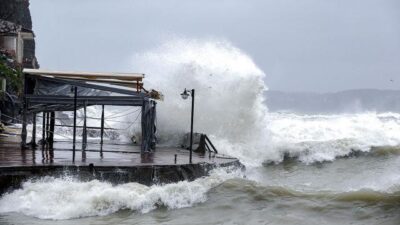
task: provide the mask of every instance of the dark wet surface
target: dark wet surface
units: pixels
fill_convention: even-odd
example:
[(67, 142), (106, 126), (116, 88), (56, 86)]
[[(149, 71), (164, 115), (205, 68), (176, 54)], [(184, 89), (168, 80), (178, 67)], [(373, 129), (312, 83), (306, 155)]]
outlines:
[[(49, 145), (42, 146), (40, 145), (33, 149), (29, 149), (21, 150), (20, 143), (20, 135), (13, 135), (15, 136), (0, 137), (0, 167), (31, 166), (56, 165), (70, 165), (85, 166), (92, 164), (99, 166), (129, 166), (152, 165), (175, 165), (175, 153), (177, 156), (176, 164), (189, 164), (189, 151), (184, 149), (167, 147), (158, 147), (156, 152), (143, 155), (140, 154), (140, 146), (135, 145), (107, 143), (102, 146), (102, 152), (100, 144), (89, 142), (86, 150), (82, 151), (80, 142), (76, 142), (75, 161), (73, 159), (72, 142), (68, 141), (55, 141), (52, 149)], [(204, 156), (194, 153), (193, 156), (193, 163), (204, 163), (219, 164), (228, 163), (237, 160), (225, 156), (212, 154), (210, 158), (208, 153)]]

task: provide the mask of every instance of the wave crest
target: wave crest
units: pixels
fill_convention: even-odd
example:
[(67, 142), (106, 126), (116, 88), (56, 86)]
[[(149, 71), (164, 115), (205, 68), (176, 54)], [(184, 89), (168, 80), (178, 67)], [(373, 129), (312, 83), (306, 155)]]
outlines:
[(0, 213), (17, 212), (43, 219), (51, 219), (58, 220), (85, 217), (107, 215), (125, 209), (146, 213), (160, 207), (166, 207), (170, 209), (189, 207), (195, 204), (203, 202), (207, 200), (207, 192), (224, 181), (238, 176), (242, 176), (240, 170), (232, 170), (216, 169), (207, 177), (201, 178), (191, 182), (185, 181), (170, 184), (162, 185), (147, 186), (136, 183), (129, 183), (118, 185), (113, 185), (109, 183), (96, 180), (85, 182), (73, 179), (69, 177), (59, 178), (48, 177), (35, 181), (29, 181), (24, 183), (22, 188), (14, 191), (3, 196), (0, 201)]

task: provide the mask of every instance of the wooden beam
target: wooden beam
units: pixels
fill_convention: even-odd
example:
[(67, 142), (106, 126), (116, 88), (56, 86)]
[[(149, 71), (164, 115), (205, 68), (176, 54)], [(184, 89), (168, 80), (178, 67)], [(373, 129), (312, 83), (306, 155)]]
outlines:
[[(125, 81), (113, 79), (89, 79), (78, 77), (59, 76), (61, 77), (58, 77), (63, 79), (70, 80), (81, 80), (87, 82), (92, 82), (105, 83), (115, 85), (120, 85), (126, 87), (137, 89), (137, 85), (139, 85), (141, 89), (142, 86), (143, 88), (143, 82), (141, 81)], [(50, 76), (46, 76), (46, 77), (50, 77), (51, 78)]]
[[(149, 99), (145, 97), (135, 96), (77, 96), (77, 107), (81, 108), (86, 101), (88, 106), (93, 105), (109, 105), (130, 106), (141, 106), (143, 103), (143, 99)], [(31, 109), (31, 107), (39, 104), (43, 104), (47, 105), (54, 104), (67, 106), (71, 107), (75, 102), (75, 98), (67, 96), (63, 96), (31, 95), (27, 95), (26, 98), (28, 102), (29, 107), (27, 108)]]
[(68, 79), (58, 78), (51, 78), (46, 76), (34, 75), (28, 74), (33, 78), (40, 79), (55, 82), (57, 82), (61, 84), (67, 84), (71, 85), (76, 86), (100, 90), (113, 92), (123, 94), (132, 95), (136, 95), (134, 96), (140, 95), (144, 97), (149, 96), (145, 93), (138, 92), (135, 90), (131, 90), (116, 88), (117, 87), (106, 86), (95, 84), (83, 82), (79, 80)]
[(90, 79), (113, 79), (117, 80), (134, 81), (140, 81), (144, 78), (144, 74), (136, 73), (110, 73), (88, 72), (84, 72), (62, 71), (53, 71), (34, 69), (24, 69), (23, 72), (25, 73), (37, 75), (44, 75), (56, 77), (78, 77)]

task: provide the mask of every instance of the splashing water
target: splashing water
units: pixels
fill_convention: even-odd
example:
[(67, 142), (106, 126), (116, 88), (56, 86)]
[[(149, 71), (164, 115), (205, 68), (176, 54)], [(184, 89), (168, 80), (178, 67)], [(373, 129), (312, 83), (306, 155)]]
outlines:
[(264, 82), (265, 74), (256, 65), (250, 57), (227, 41), (211, 40), (176, 39), (166, 43), (153, 50), (134, 56), (134, 68), (146, 73), (145, 85), (161, 91), (165, 96), (165, 101), (158, 104), (158, 128), (161, 142), (172, 144), (178, 143), (183, 133), (188, 131), (190, 118), (190, 103), (181, 99), (179, 94), (185, 88), (192, 88), (196, 89), (195, 108), (195, 131), (208, 134), (221, 152), (238, 158), (248, 166), (257, 166), (266, 161), (281, 162), (285, 154), (295, 157), (304, 162), (308, 163), (333, 160), (337, 157), (348, 155), (354, 150), (369, 151), (370, 147), (376, 145), (400, 145), (400, 114), (387, 114), (365, 113), (349, 115), (313, 116), (305, 116), (290, 114), (268, 113), (267, 108), (264, 103), (264, 92), (266, 88)]
[[(5, 194), (0, 200), (0, 213), (18, 212), (43, 219), (66, 219), (92, 216), (107, 215), (125, 209), (146, 213), (161, 206), (170, 209), (184, 208), (205, 202), (211, 189), (219, 193), (215, 211), (219, 216), (224, 215), (243, 217), (242, 211), (248, 209), (251, 216), (259, 210), (252, 210), (256, 204), (266, 202), (264, 208), (275, 206), (279, 211), (261, 211), (259, 218), (271, 218), (282, 212), (282, 204), (292, 210), (315, 208), (315, 204), (332, 209), (332, 205), (339, 205), (334, 211), (351, 212), (363, 202), (398, 206), (400, 177), (398, 169), (399, 157), (363, 158), (350, 158), (326, 164), (322, 167), (307, 165), (314, 162), (332, 161), (341, 156), (350, 155), (353, 151), (370, 152), (372, 146), (396, 146), (400, 144), (400, 113), (376, 113), (372, 112), (343, 115), (300, 115), (285, 113), (268, 113), (263, 95), (266, 88), (264, 81), (265, 75), (247, 55), (227, 41), (175, 39), (145, 53), (133, 56), (135, 70), (146, 73), (145, 86), (161, 91), (165, 97), (165, 101), (158, 104), (158, 133), (161, 144), (178, 145), (183, 133), (189, 131), (190, 111), (190, 102), (180, 99), (180, 93), (185, 88), (194, 88), (196, 92), (195, 113), (195, 131), (208, 134), (220, 152), (239, 158), (248, 168), (244, 180), (242, 172), (236, 171), (214, 170), (209, 177), (201, 178), (191, 182), (186, 181), (165, 185), (145, 186), (135, 183), (116, 185), (98, 181), (85, 182), (67, 178), (45, 178), (41, 180), (25, 182), (21, 189)], [(294, 157), (304, 163), (261, 166), (264, 161), (282, 162), (285, 154)], [(376, 154), (400, 153), (399, 148), (382, 147)], [(232, 198), (229, 207), (239, 207), (233, 214), (226, 213), (226, 208), (220, 207)], [(128, 136), (140, 130), (138, 126), (133, 126), (123, 135)], [(87, 113), (94, 117), (99, 117), (99, 109), (94, 108)], [(357, 203), (343, 210), (344, 203), (353, 201)], [(123, 119), (129, 123), (135, 119), (130, 116)], [(316, 212), (305, 216), (301, 217), (314, 218)], [(110, 122), (112, 127), (126, 126)], [(239, 198), (245, 193), (246, 197)]]
[(307, 163), (326, 161), (333, 161), (335, 158), (348, 155), (355, 151), (366, 152), (370, 151), (372, 146), (396, 146), (400, 144), (400, 114), (394, 113), (380, 113), (367, 112), (359, 114), (323, 115), (303, 115), (271, 113), (268, 116), (268, 129), (270, 130), (271, 144), (276, 153), (281, 153), (286, 152), (293, 157), (298, 157), (300, 161)]
[(215, 41), (185, 40), (180, 39), (169, 42), (154, 50), (143, 54), (139, 54), (134, 57), (135, 68), (146, 73), (145, 85), (161, 91), (165, 96), (165, 101), (158, 104), (159, 135), (170, 138), (178, 133), (180, 137), (183, 132), (187, 132), (190, 119), (190, 102), (182, 100), (180, 94), (185, 88), (195, 89), (195, 131), (205, 133), (234, 142), (243, 142), (259, 133), (260, 120), (266, 112), (262, 96), (265, 86), (263, 80), (264, 74), (254, 63), (251, 58), (228, 42), (224, 41)]
[(22, 189), (17, 190), (2, 197), (0, 201), (0, 213), (17, 212), (43, 219), (67, 219), (94, 216), (103, 216), (125, 209), (146, 213), (162, 206), (172, 209), (189, 207), (195, 204), (204, 202), (207, 198), (206, 193), (212, 188), (220, 184), (226, 180), (242, 176), (241, 171), (237, 170), (216, 169), (207, 177), (201, 178), (191, 182), (186, 181), (158, 186), (154, 185), (149, 187), (138, 183), (129, 183), (118, 185), (113, 185), (109, 183), (96, 180), (84, 182), (68, 177), (60, 178), (46, 177), (37, 181), (29, 181), (24, 183)]

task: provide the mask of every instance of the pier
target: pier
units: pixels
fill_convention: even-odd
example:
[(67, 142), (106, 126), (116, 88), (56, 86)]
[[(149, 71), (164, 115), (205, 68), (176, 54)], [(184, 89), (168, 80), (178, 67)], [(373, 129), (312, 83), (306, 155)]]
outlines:
[[(207, 175), (210, 170), (217, 167), (241, 166), (238, 160), (218, 153), (215, 147), (206, 135), (201, 134), (197, 148), (193, 152), (183, 148), (157, 146), (156, 101), (161, 98), (161, 93), (154, 90), (148, 91), (143, 86), (144, 74), (88, 73), (49, 71), (26, 69), (24, 73), (24, 87), (22, 117), (22, 127), (0, 137), (0, 194), (12, 189), (17, 188), (25, 181), (29, 179), (36, 179), (46, 176), (63, 176), (67, 174), (83, 180), (97, 179), (114, 183), (137, 182), (148, 185), (176, 182), (186, 180), (192, 180)], [(108, 105), (140, 107), (141, 116), (140, 121), (142, 135), (138, 143), (114, 143), (103, 140), (104, 132), (108, 128), (104, 126), (105, 117), (103, 108)], [(99, 127), (87, 126), (86, 106), (101, 105), (102, 107)], [(57, 111), (73, 111), (73, 125), (61, 125), (56, 123), (57, 119)], [(56, 140), (55, 135), (56, 126), (65, 126), (73, 130), (72, 140), (64, 139)], [(100, 130), (100, 136), (98, 141), (88, 141), (88, 130)], [(83, 125), (77, 126), (77, 109), (83, 109)], [(37, 117), (42, 117), (41, 123), (42, 130), (41, 135), (37, 136)], [(32, 124), (30, 141), (28, 139), (28, 123)], [(82, 137), (77, 138), (77, 129), (81, 129)]]

